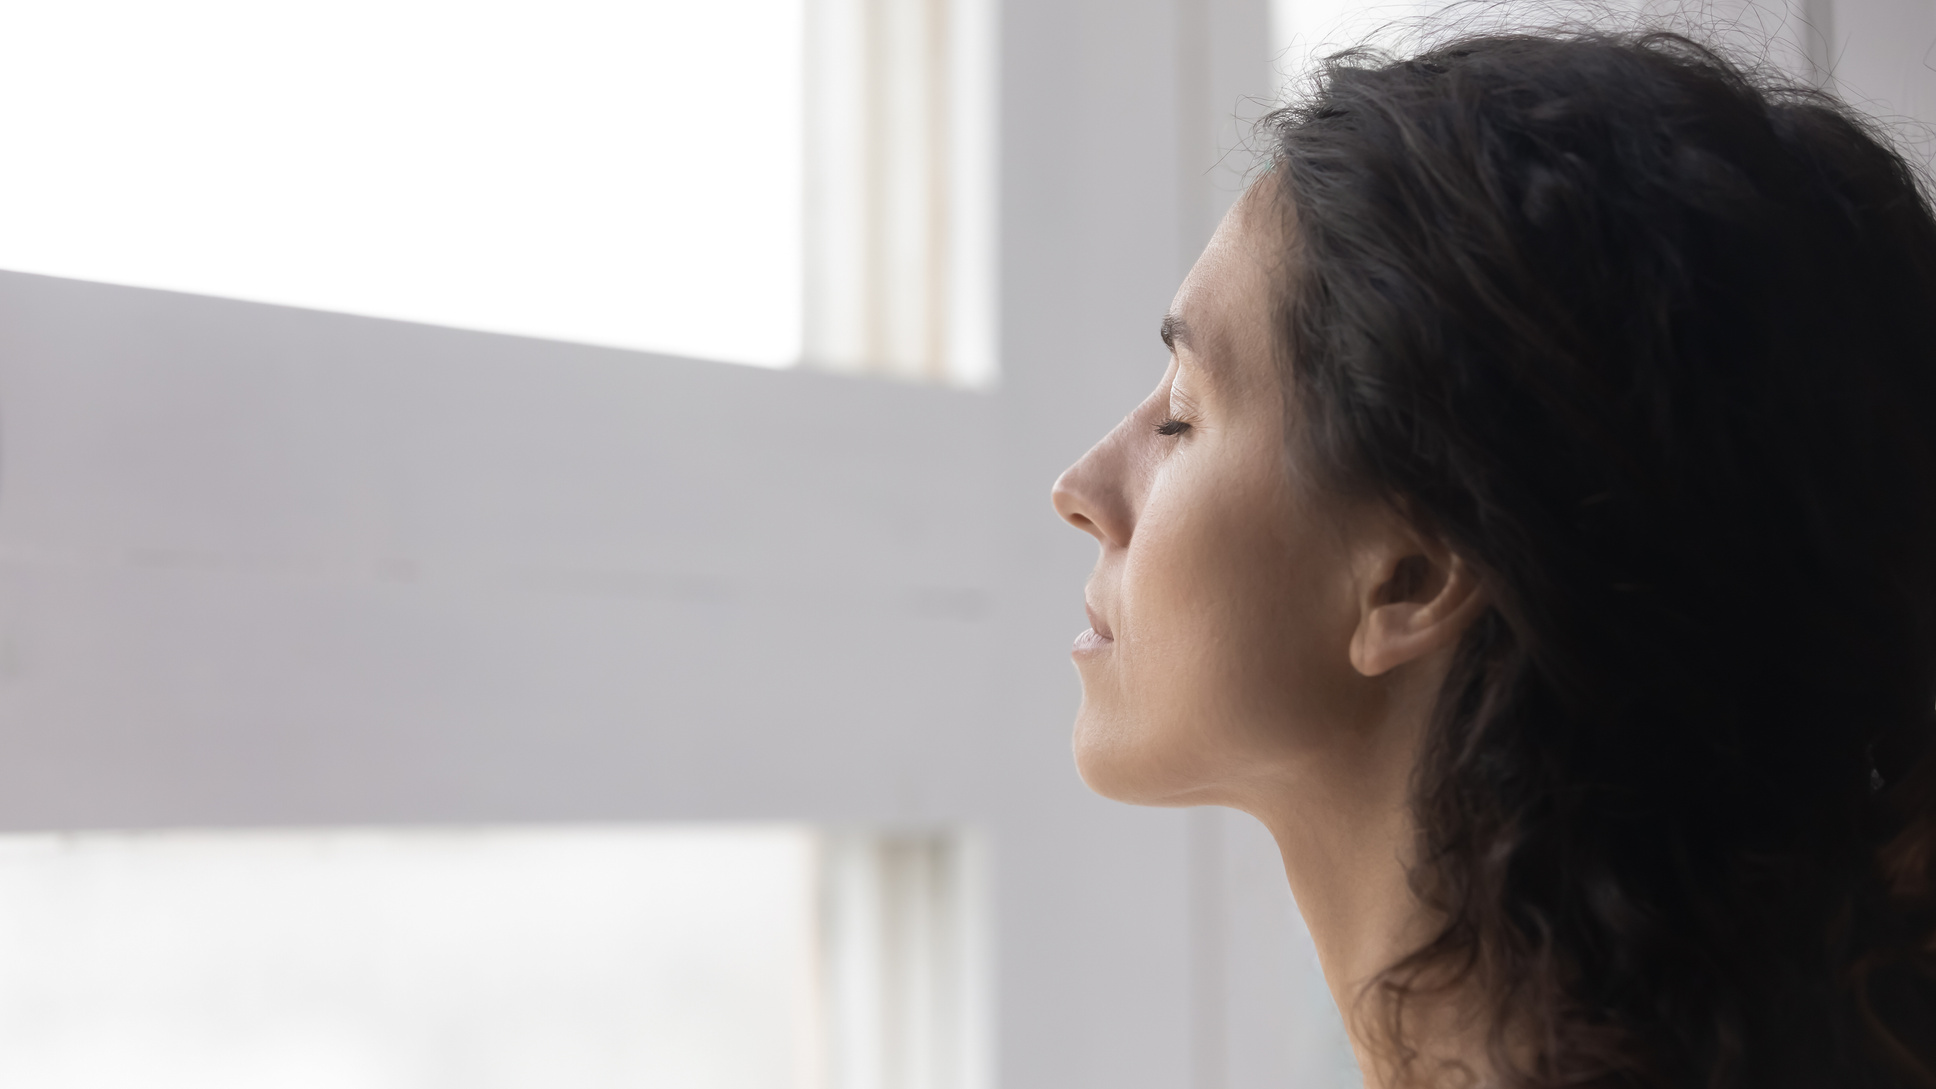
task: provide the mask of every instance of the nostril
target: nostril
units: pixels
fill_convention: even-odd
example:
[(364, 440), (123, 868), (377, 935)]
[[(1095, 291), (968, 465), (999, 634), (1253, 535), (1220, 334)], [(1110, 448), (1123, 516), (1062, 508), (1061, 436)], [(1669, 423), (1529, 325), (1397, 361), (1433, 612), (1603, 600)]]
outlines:
[(1059, 487), (1052, 493), (1052, 504), (1057, 514), (1064, 520), (1076, 528), (1090, 534), (1100, 535), (1099, 525), (1085, 512), (1085, 506), (1074, 492)]
[(1106, 544), (1115, 541), (1119, 543), (1107, 522), (1114, 522), (1111, 509), (1090, 489), (1080, 475), (1078, 465), (1063, 474), (1052, 490), (1052, 503), (1058, 515), (1072, 526)]
[(1059, 476), (1051, 490), (1052, 504), (1058, 515), (1071, 525), (1091, 535), (1104, 544), (1126, 545), (1131, 520), (1120, 490), (1123, 483), (1117, 442), (1107, 437)]

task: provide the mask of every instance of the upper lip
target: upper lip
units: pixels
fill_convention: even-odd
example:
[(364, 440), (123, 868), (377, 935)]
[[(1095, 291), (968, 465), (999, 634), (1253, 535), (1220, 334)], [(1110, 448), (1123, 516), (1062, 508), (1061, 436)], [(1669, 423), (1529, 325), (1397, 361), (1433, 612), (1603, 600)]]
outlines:
[(1107, 625), (1102, 621), (1093, 605), (1085, 601), (1085, 610), (1092, 629), (1097, 635), (1107, 639), (1112, 639), (1113, 637)]

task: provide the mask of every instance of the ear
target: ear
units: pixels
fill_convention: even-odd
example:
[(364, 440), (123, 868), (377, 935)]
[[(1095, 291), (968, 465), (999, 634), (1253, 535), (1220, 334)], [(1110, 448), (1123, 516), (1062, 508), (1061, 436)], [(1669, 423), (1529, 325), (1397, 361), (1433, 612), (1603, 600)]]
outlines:
[(1359, 581), (1359, 622), (1349, 648), (1350, 662), (1359, 673), (1371, 678), (1454, 645), (1489, 602), (1473, 568), (1439, 541), (1424, 539), (1408, 526), (1396, 528), (1363, 555)]

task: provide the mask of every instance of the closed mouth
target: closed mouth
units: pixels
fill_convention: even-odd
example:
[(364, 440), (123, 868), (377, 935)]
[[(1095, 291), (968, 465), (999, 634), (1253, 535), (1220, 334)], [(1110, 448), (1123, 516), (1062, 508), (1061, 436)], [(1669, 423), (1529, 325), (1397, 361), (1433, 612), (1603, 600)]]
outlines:
[(1076, 637), (1076, 649), (1097, 649), (1115, 641), (1115, 636), (1109, 632), (1109, 627), (1096, 612), (1096, 607), (1084, 601), (1082, 608), (1090, 620), (1090, 629)]

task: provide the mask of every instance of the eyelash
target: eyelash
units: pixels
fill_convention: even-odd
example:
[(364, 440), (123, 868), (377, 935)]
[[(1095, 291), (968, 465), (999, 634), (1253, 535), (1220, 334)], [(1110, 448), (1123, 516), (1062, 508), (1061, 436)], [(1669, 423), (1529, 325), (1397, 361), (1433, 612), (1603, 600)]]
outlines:
[(1167, 419), (1154, 429), (1156, 434), (1164, 436), (1176, 436), (1188, 431), (1192, 425), (1187, 422), (1172, 417)]

